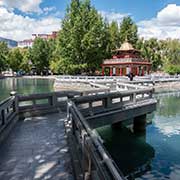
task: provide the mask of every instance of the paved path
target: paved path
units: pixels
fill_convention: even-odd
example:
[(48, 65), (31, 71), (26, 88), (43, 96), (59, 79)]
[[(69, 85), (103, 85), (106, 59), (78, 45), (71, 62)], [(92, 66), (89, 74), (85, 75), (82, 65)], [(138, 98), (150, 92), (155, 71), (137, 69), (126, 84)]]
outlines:
[(70, 157), (67, 146), (66, 138), (65, 134), (64, 125), (65, 114), (54, 114), (41, 117), (27, 118), (24, 120), (18, 122), (9, 136), (0, 146), (0, 180), (28, 180), (37, 179), (64, 180), (73, 180), (71, 163), (70, 161)]

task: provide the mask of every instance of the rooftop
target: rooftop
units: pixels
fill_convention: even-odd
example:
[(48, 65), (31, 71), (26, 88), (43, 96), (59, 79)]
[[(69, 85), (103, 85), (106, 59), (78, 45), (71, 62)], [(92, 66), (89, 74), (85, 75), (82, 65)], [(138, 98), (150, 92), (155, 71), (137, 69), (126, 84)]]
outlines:
[(123, 43), (120, 48), (119, 48), (114, 51), (139, 51), (133, 48), (135, 47), (131, 46), (133, 45), (131, 44), (130, 43), (126, 41), (126, 42)]

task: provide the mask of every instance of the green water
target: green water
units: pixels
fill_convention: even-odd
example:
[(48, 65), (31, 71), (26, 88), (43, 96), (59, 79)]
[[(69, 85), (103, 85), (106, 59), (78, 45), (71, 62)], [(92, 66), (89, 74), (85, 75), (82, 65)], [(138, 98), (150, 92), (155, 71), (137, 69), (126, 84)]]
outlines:
[(146, 180), (163, 180), (167, 179), (176, 180), (180, 180), (180, 92), (175, 93), (169, 93), (162, 95), (156, 95), (158, 102), (157, 110), (154, 114), (149, 116), (148, 119), (152, 121), (152, 123), (148, 125), (144, 134), (133, 134), (130, 130), (126, 128), (118, 129), (113, 129), (109, 126), (104, 127), (97, 130), (105, 141), (104, 144), (115, 161), (123, 173), (126, 175), (130, 174), (129, 179)]
[(40, 93), (53, 91), (53, 80), (49, 79), (34, 79), (16, 78), (9, 78), (5, 79), (0, 79), (0, 101), (8, 97), (11, 91), (17, 91), (17, 93), (23, 94)]

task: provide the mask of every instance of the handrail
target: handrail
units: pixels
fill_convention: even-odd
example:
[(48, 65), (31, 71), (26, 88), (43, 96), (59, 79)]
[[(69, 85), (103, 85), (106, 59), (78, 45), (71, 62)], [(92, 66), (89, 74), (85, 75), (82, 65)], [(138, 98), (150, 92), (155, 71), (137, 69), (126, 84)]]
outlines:
[(10, 97), (6, 99), (5, 100), (0, 102), (0, 132), (2, 132), (10, 122), (14, 120), (15, 116), (19, 115), (18, 114), (17, 102), (17, 98), (14, 96), (12, 97)]
[(114, 92), (101, 94), (89, 96), (83, 96), (77, 97), (72, 99), (75, 104), (84, 103), (89, 102), (96, 101), (108, 98), (109, 99), (116, 98), (120, 97), (119, 98), (130, 96), (133, 96), (134, 95), (134, 97), (137, 101), (138, 97), (135, 96), (136, 94), (140, 95), (140, 94), (144, 95), (145, 94), (149, 94), (149, 98), (151, 98), (154, 91), (154, 88), (146, 88), (148, 89), (133, 90), (117, 92)]
[[(119, 169), (117, 169), (114, 162), (107, 153), (102, 144), (100, 138), (95, 131), (92, 131), (85, 119), (76, 106), (72, 101), (69, 101), (68, 104), (68, 114), (72, 114), (73, 117), (73, 113), (72, 112), (73, 110), (76, 115), (77, 118), (78, 116), (79, 121), (82, 125), (84, 129), (81, 131), (85, 131), (87, 136), (89, 136), (93, 143), (96, 149), (99, 153), (101, 155), (102, 161), (106, 166), (110, 172), (112, 177), (116, 180), (121, 180), (126, 178), (122, 177), (122, 174)], [(94, 155), (95, 157), (95, 154), (91, 154), (92, 156)], [(69, 117), (71, 116), (69, 115), (68, 115)]]
[(17, 96), (18, 100), (18, 103), (19, 113), (22, 114), (28, 113), (30, 115), (34, 114), (43, 113), (43, 111), (47, 113), (55, 112), (59, 110), (57, 109), (60, 108), (63, 110), (66, 110), (67, 99), (70, 98), (72, 98), (76, 96), (80, 96), (82, 94), (81, 92), (71, 91), (64, 91), (60, 92), (54, 92), (39, 94), (23, 95), (19, 95)]
[(126, 90), (141, 89), (147, 89), (147, 86), (142, 86), (141, 84), (141, 86), (133, 84), (121, 82), (117, 82), (116, 85), (116, 89), (117, 91), (122, 90)]

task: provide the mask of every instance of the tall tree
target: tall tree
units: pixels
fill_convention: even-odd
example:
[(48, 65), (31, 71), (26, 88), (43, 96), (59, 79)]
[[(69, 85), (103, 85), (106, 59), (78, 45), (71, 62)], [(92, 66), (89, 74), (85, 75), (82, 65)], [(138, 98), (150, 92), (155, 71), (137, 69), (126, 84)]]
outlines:
[(32, 62), (36, 69), (38, 74), (39, 74), (44, 71), (44, 69), (48, 68), (49, 66), (49, 48), (48, 43), (47, 41), (40, 38), (36, 38), (33, 44), (32, 49), (30, 49), (30, 57)]
[(4, 42), (0, 42), (0, 75), (1, 73), (1, 72), (7, 68), (7, 61), (9, 50), (7, 44)]
[(113, 50), (120, 47), (121, 43), (120, 34), (118, 24), (116, 21), (113, 21), (109, 26), (110, 40), (111, 50)]
[(15, 49), (11, 49), (8, 56), (8, 62), (9, 68), (11, 68), (13, 72), (18, 72), (16, 71), (20, 70), (20, 66), (22, 62), (23, 58), (23, 56), (20, 51), (19, 48), (13, 48)]
[[(94, 72), (101, 63), (106, 53), (107, 48), (106, 33), (107, 33), (105, 24), (101, 16), (100, 16), (95, 8), (91, 6), (90, 0), (79, 1), (77, 0), (72, 0), (70, 6), (67, 10), (65, 17), (62, 23), (62, 29), (58, 38), (56, 53), (56, 61), (60, 61), (61, 66), (59, 70), (62, 73), (68, 73), (73, 74), (82, 73), (83, 71), (90, 72)], [(63, 72), (61, 71), (63, 68)]]
[(27, 73), (29, 73), (30, 72), (32, 67), (32, 63), (30, 57), (30, 50), (27, 48), (23, 48), (25, 49), (21, 49), (21, 53), (23, 57), (20, 67), (21, 69)]
[(122, 22), (120, 28), (120, 37), (121, 43), (125, 42), (126, 40), (132, 44), (134, 46), (136, 46), (136, 43), (138, 39), (137, 29), (137, 25), (135, 24), (131, 18), (132, 17), (127, 16), (129, 17), (125, 17)]

